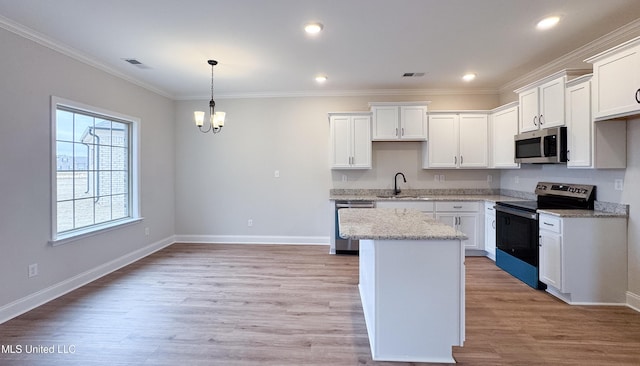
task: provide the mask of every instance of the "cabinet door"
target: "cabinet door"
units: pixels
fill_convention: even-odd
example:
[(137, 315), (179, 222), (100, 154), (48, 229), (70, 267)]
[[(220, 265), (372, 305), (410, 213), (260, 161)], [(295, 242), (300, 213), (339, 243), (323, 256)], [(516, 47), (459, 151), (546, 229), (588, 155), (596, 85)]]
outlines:
[(400, 106), (400, 138), (410, 140), (426, 140), (427, 136), (426, 119), (426, 108), (422, 106)]
[(496, 245), (496, 218), (495, 214), (485, 214), (485, 240), (484, 247), (488, 257), (495, 261)]
[(352, 145), (351, 126), (350, 117), (346, 116), (331, 116), (330, 119), (331, 147), (331, 168), (349, 168), (351, 161), (351, 151)]
[(457, 229), (467, 235), (468, 239), (463, 241), (465, 249), (473, 249), (480, 250), (484, 249), (482, 242), (478, 234), (479, 230), (478, 214), (474, 213), (458, 213), (458, 225)]
[(519, 131), (522, 132), (537, 130), (539, 127), (539, 111), (538, 107), (539, 105), (538, 88), (533, 88), (529, 90), (519, 93), (520, 119), (519, 124), (520, 122)]
[(617, 116), (630, 114), (633, 112), (640, 111), (640, 96), (638, 92), (640, 89), (640, 46), (636, 46), (629, 49), (615, 53), (594, 63), (593, 69), (594, 73), (594, 118), (599, 120)]
[(565, 125), (565, 77), (561, 77), (544, 84), (539, 87), (539, 111), (540, 115), (538, 118), (540, 128), (552, 127)]
[(590, 167), (592, 164), (592, 125), (590, 109), (591, 101), (590, 81), (588, 81), (569, 87), (566, 91), (566, 105), (567, 141), (568, 146), (567, 151), (568, 158), (567, 167)]
[(429, 131), (428, 150), (428, 159), (430, 168), (456, 168), (458, 164), (458, 116), (454, 114), (433, 114), (429, 116), (428, 131)]
[(482, 115), (470, 114), (460, 114), (459, 119), (459, 152), (458, 163), (461, 168), (486, 168), (488, 165), (488, 116), (483, 114)]
[(399, 137), (399, 108), (396, 106), (377, 106), (372, 108), (373, 116), (373, 140), (397, 140)]
[(462, 241), (464, 245), (465, 249), (483, 249), (481, 244), (478, 239), (478, 223), (477, 225), (478, 215), (474, 213), (442, 213), (436, 212), (436, 219), (440, 222), (449, 225), (462, 232), (469, 238)]
[(371, 127), (371, 120), (369, 116), (353, 116), (352, 119), (352, 159), (351, 164), (353, 168), (372, 168), (372, 158)]
[(562, 241), (560, 235), (549, 231), (541, 230), (540, 233), (539, 256), (540, 260), (539, 265), (539, 280), (547, 285), (552, 286), (561, 291), (562, 291)]
[(514, 136), (518, 134), (518, 106), (497, 112), (493, 115), (491, 132), (492, 138), (491, 148), (492, 156), (492, 167), (497, 168), (517, 168), (521, 165), (515, 163), (515, 149)]

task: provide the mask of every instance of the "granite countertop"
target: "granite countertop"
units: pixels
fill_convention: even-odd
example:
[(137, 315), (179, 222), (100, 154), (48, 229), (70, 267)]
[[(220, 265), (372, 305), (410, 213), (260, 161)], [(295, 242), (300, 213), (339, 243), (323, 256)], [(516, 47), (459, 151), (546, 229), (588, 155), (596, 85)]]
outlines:
[(487, 201), (491, 202), (504, 201), (514, 201), (521, 200), (523, 199), (509, 196), (497, 195), (487, 195), (463, 194), (441, 195), (437, 194), (433, 195), (425, 194), (426, 195), (406, 194), (401, 193), (399, 196), (387, 195), (350, 195), (334, 194), (330, 195), (330, 200), (359, 201)]
[(560, 217), (569, 218), (605, 218), (628, 217), (627, 213), (617, 212), (611, 212), (591, 210), (573, 209), (538, 209), (537, 212), (541, 214), (547, 214)]
[(342, 209), (338, 211), (340, 236), (344, 238), (382, 240), (458, 240), (467, 239), (466, 235), (450, 226), (439, 222), (423, 213), (413, 209), (397, 209), (377, 208), (361, 209)]

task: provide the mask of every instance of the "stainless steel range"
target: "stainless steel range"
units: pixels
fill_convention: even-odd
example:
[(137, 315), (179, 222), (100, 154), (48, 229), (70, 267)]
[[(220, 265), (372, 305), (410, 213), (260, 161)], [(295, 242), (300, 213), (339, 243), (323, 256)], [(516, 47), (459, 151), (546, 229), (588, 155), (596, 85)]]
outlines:
[(534, 288), (543, 289), (547, 287), (538, 280), (539, 251), (539, 234), (538, 209), (589, 209), (593, 211), (596, 191), (596, 186), (590, 185), (539, 182), (536, 187), (537, 201), (501, 201), (496, 203), (496, 265)]

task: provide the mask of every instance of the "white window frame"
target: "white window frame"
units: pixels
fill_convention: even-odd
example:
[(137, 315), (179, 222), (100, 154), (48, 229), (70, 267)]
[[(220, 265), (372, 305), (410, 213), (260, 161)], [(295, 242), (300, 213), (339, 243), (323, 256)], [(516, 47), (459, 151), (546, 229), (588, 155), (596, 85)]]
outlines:
[[(50, 243), (55, 246), (92, 236), (138, 222), (142, 220), (140, 208), (140, 184), (139, 171), (140, 149), (140, 119), (134, 117), (54, 96), (51, 96), (51, 196), (51, 238)], [(62, 106), (90, 114), (126, 121), (131, 129), (129, 155), (129, 163), (130, 171), (129, 175), (130, 185), (129, 197), (130, 201), (129, 216), (124, 218), (100, 224), (96, 224), (62, 233), (57, 233), (57, 171), (56, 156), (57, 114), (58, 106)]]

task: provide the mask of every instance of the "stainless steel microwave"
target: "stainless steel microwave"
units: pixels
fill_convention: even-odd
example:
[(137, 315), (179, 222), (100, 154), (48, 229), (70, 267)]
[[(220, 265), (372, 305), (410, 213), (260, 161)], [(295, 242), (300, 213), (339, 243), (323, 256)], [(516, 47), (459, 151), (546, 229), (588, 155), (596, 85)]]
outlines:
[(520, 134), (515, 136), (515, 163), (536, 163), (540, 164), (551, 163), (563, 163), (567, 161), (567, 132), (566, 127), (552, 127)]

